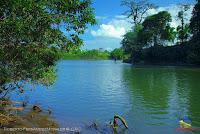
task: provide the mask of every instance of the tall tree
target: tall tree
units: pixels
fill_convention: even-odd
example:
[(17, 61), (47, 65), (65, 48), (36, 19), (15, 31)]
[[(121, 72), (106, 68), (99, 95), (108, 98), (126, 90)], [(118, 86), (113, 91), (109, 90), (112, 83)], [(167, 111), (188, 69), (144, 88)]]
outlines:
[(62, 49), (69, 50), (75, 46), (79, 46), (82, 42), (78, 35), (84, 33), (85, 29), (87, 28), (87, 24), (95, 24), (95, 20), (93, 14), (93, 10), (90, 6), (92, 1), (88, 0), (13, 0), (2, 0), (0, 6), (0, 98), (4, 97), (12, 90), (17, 89), (21, 92), (23, 91), (22, 88), (24, 83), (28, 82), (35, 83), (39, 83), (47, 85), (51, 84), (55, 78), (55, 72), (54, 67), (55, 63), (58, 59), (58, 52)]
[(138, 34), (141, 29), (142, 29), (142, 25), (139, 24), (135, 26), (133, 30), (130, 31), (125, 34), (122, 41), (121, 40), (122, 48), (126, 54), (130, 54), (137, 50), (142, 48), (143, 46), (140, 44), (138, 44)]
[(192, 34), (192, 38), (191, 38), (190, 42), (192, 49), (192, 50), (189, 55), (190, 56), (188, 56), (191, 62), (192, 63), (200, 65), (200, 0), (197, 0), (196, 6), (195, 4), (192, 14), (192, 17), (190, 21), (190, 27), (189, 25)]
[(190, 21), (190, 27), (189, 25), (192, 35), (193, 33), (193, 37), (192, 37), (194, 41), (194, 42), (198, 42), (196, 41), (200, 42), (200, 37), (199, 39), (200, 35), (200, 0), (197, 0), (196, 6), (195, 4), (192, 14), (192, 17)]
[(140, 32), (138, 37), (141, 44), (146, 44), (147, 48), (149, 46), (155, 46), (162, 45), (163, 41), (172, 40), (174, 36), (171, 34), (174, 34), (174, 29), (170, 27), (171, 17), (170, 13), (169, 13), (166, 11), (162, 11), (157, 14), (150, 16), (147, 17), (142, 24), (143, 28)]
[(124, 59), (123, 58), (123, 54), (124, 56), (123, 51), (121, 48), (115, 48), (110, 54), (111, 58), (118, 60)]
[(180, 5), (180, 11), (179, 11), (177, 16), (178, 20), (180, 20), (181, 23), (182, 24), (177, 27), (178, 39), (179, 39), (181, 44), (183, 44), (189, 37), (189, 26), (190, 25), (186, 24), (187, 18), (187, 12), (190, 8), (190, 5)]
[(155, 8), (156, 7), (152, 4), (147, 1), (149, 0), (122, 0), (121, 5), (126, 7), (129, 9), (123, 14), (127, 15), (127, 17), (132, 19), (134, 24), (135, 25), (140, 24), (143, 20), (148, 10), (153, 9), (151, 8)]

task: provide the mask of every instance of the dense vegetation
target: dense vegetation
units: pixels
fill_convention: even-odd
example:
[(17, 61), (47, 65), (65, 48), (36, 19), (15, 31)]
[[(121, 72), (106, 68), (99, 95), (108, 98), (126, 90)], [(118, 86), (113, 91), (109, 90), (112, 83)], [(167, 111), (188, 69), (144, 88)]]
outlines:
[[(11, 91), (16, 89), (23, 93), (23, 85), (28, 82), (31, 83), (38, 83), (46, 85), (53, 83), (55, 76), (54, 66), (56, 61), (59, 59), (58, 54), (61, 50), (70, 51), (75, 48), (78, 48), (82, 44), (82, 40), (79, 37), (80, 34), (83, 34), (88, 24), (95, 24), (95, 20), (93, 14), (93, 10), (90, 6), (92, 1), (88, 0), (13, 0), (2, 0), (0, 6), (0, 99), (4, 98)], [(66, 35), (64, 35), (63, 30), (65, 30)]]
[(106, 50), (104, 51), (100, 51), (95, 49), (91, 50), (76, 50), (69, 52), (64, 51), (60, 53), (60, 55), (61, 59), (70, 60), (78, 60), (82, 59), (91, 60), (105, 60), (109, 59), (122, 60), (124, 57), (123, 50), (121, 48), (118, 48), (114, 49), (114, 50), (110, 52)]
[[(187, 5), (181, 5), (180, 10), (177, 14), (177, 18), (180, 24), (177, 28), (171, 27), (170, 23), (172, 20), (170, 13), (166, 11), (162, 11), (156, 14), (147, 17), (142, 20), (144, 21), (138, 21), (138, 19), (141, 20), (141, 15), (143, 15), (150, 9), (149, 6), (151, 4), (146, 4), (146, 6), (142, 6), (143, 10), (141, 11), (137, 11), (137, 15), (135, 14), (136, 10), (129, 10), (133, 13), (129, 14), (129, 16), (133, 21), (133, 29), (125, 34), (123, 39), (121, 43), (124, 51), (126, 55), (130, 55), (126, 62), (141, 64), (183, 64), (187, 64), (200, 65), (200, 1), (198, 0), (193, 10), (192, 17), (189, 24), (186, 23), (187, 16), (186, 11), (191, 7)], [(139, 7), (141, 8), (135, 0), (125, 0), (122, 2), (127, 1), (132, 2), (132, 6), (126, 6), (130, 9)]]
[(110, 57), (111, 59), (120, 60), (124, 58), (124, 53), (122, 49), (120, 48), (116, 48), (110, 53)]
[(61, 59), (70, 60), (78, 60), (82, 59), (93, 60), (106, 60), (110, 58), (110, 52), (106, 51), (101, 51), (94, 49), (92, 50), (77, 50), (70, 52), (65, 52), (67, 51), (60, 53), (60, 55)]

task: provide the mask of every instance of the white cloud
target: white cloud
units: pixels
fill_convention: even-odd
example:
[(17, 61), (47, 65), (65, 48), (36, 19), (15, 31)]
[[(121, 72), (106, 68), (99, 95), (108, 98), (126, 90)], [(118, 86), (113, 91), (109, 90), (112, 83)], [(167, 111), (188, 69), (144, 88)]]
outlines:
[[(116, 15), (107, 23), (103, 23), (99, 26), (97, 30), (92, 30), (90, 31), (91, 35), (95, 37), (95, 39), (93, 40), (89, 40), (85, 42), (87, 47), (92, 48), (98, 48), (103, 47), (104, 49), (107, 48), (116, 48), (120, 47), (120, 43), (122, 39), (122, 37), (126, 32), (130, 30), (133, 25), (130, 23), (130, 19), (127, 19), (126, 16), (122, 15)], [(179, 10), (180, 10), (178, 5), (169, 5), (171, 6), (161, 7), (157, 7), (159, 8), (149, 10), (147, 14), (145, 15), (147, 16), (155, 14), (161, 11), (167, 11), (171, 14), (172, 18), (171, 26), (176, 27), (182, 23), (177, 19), (177, 16)], [(187, 12), (187, 23), (189, 23), (189, 21), (192, 15), (193, 6), (191, 6), (189, 10)], [(104, 19), (104, 17), (97, 17), (100, 19)], [(106, 19), (108, 19), (107, 17)]]
[(115, 19), (113, 19), (109, 22), (106, 24), (102, 24), (100, 25), (98, 30), (94, 31), (96, 30), (92, 30), (91, 33), (93, 36), (98, 37), (103, 37), (114, 38), (121, 39), (124, 34), (125, 34), (128, 29), (130, 29), (130, 25), (128, 21), (127, 20), (123, 18), (124, 19), (113, 18)]
[(101, 36), (108, 37), (117, 38), (121, 38), (123, 34), (124, 36), (125, 32), (125, 29), (122, 27), (115, 27), (114, 25), (106, 24), (102, 24), (100, 27), (100, 29), (96, 31), (91, 31), (91, 34), (94, 36)]
[(121, 41), (121, 39), (113, 38), (102, 37), (98, 37), (93, 40), (88, 40), (84, 41), (84, 46), (82, 46), (82, 49), (94, 49), (103, 48), (107, 50), (112, 50), (112, 49), (121, 47), (120, 43)]
[[(91, 32), (92, 36), (97, 37), (104, 37), (113, 38), (122, 39), (122, 37), (125, 33), (131, 29), (131, 25), (130, 20), (125, 17), (127, 16), (121, 15), (115, 15), (111, 21), (107, 23), (101, 24), (97, 30), (91, 30)], [(169, 5), (171, 6), (163, 7), (157, 7), (159, 8), (149, 10), (146, 15), (147, 16), (155, 14), (161, 11), (167, 11), (171, 14), (172, 18), (171, 26), (176, 28), (181, 22), (177, 20), (177, 16), (178, 12), (180, 9), (178, 5)], [(190, 6), (190, 8), (187, 12), (187, 22), (189, 22), (193, 8), (193, 6)], [(101, 17), (97, 16), (99, 17), (97, 18), (103, 18)]]

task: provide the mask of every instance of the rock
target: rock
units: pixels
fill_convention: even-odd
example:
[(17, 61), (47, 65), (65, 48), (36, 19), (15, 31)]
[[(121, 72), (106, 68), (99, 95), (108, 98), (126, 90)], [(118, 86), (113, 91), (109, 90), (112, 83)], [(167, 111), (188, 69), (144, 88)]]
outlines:
[(33, 111), (37, 112), (41, 112), (42, 111), (40, 107), (36, 105), (35, 105), (32, 107)]

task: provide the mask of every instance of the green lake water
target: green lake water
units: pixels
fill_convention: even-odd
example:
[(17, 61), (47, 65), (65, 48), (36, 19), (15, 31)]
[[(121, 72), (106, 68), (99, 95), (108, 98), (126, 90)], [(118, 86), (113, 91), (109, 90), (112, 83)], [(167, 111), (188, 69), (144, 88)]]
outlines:
[[(193, 124), (191, 125), (198, 130), (200, 126), (200, 69), (188, 67), (157, 67), (153, 66), (143, 67), (135, 67), (137, 66), (107, 60), (103, 61), (76, 60), (74, 61), (67, 60), (58, 62), (57, 69), (57, 79), (54, 85), (53, 85), (47, 89), (38, 85), (32, 92), (27, 91), (25, 95), (29, 96), (29, 103), (38, 104), (45, 108), (52, 108), (52, 118), (56, 120), (59, 123), (60, 127), (76, 128), (80, 128), (82, 133), (113, 133), (106, 125), (112, 119), (115, 114), (121, 115), (126, 119), (129, 129), (125, 130), (122, 125), (118, 130), (118, 133), (131, 134), (163, 134), (186, 133), (191, 133), (189, 132), (185, 132), (175, 131), (179, 126), (178, 122), (180, 118), (189, 118), (192, 119), (186, 122)], [(97, 131), (87, 127), (95, 121), (99, 127)], [(17, 98), (23, 98), (20, 94)]]

